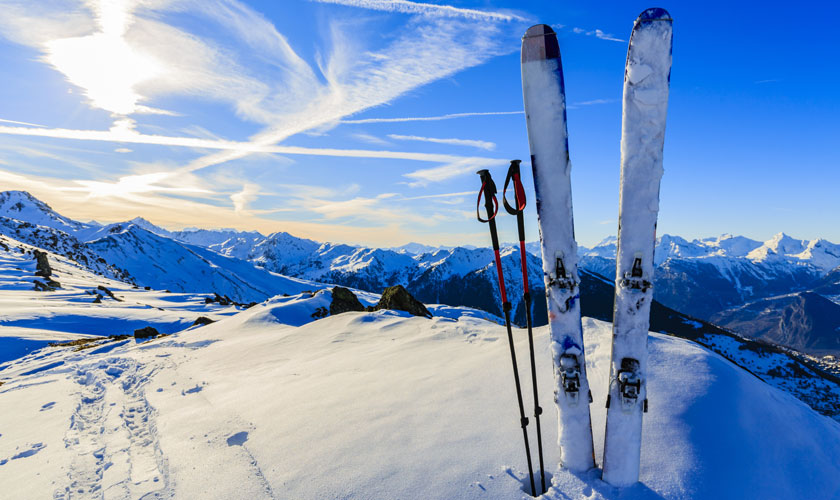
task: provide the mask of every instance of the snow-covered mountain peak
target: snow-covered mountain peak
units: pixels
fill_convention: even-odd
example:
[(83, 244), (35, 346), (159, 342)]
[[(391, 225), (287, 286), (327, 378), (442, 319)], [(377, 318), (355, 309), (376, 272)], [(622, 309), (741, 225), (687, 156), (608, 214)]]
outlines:
[(92, 225), (79, 222), (61, 215), (55, 211), (46, 203), (36, 198), (26, 191), (5, 191), (0, 193), (0, 215), (37, 225), (57, 229), (71, 234), (94, 227)]
[(726, 233), (716, 238), (705, 238), (699, 241), (703, 245), (712, 250), (712, 255), (733, 257), (745, 257), (748, 253), (762, 245), (761, 242), (747, 238), (743, 236), (736, 236)]
[(129, 224), (132, 224), (142, 228), (148, 231), (159, 235), (168, 237), (172, 237), (172, 233), (169, 231), (158, 226), (143, 218), (138, 216), (126, 222)]
[(806, 248), (808, 242), (805, 240), (798, 240), (793, 238), (782, 232), (780, 232), (773, 236), (771, 239), (763, 244), (778, 254), (787, 255), (792, 255), (800, 253)]
[(614, 258), (616, 253), (617, 239), (615, 236), (608, 236), (602, 240), (595, 246), (584, 253), (585, 256), (595, 257)]

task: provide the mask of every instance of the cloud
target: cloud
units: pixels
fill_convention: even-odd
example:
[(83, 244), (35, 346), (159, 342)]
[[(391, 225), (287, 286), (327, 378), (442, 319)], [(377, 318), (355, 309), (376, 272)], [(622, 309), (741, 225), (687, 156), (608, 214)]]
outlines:
[(36, 127), (44, 127), (46, 126), (42, 125), (26, 122), (3, 119), (0, 119), (0, 122), (6, 123), (10, 123), (14, 124), (21, 125)]
[(422, 3), (405, 0), (311, 0), (320, 3), (327, 3), (383, 11), (430, 16), (460, 17), (472, 20), (503, 21), (526, 21), (522, 17), (507, 13), (482, 11), (473, 9), (460, 8), (446, 5)]
[(626, 42), (626, 40), (621, 39), (611, 34), (605, 32), (599, 29), (589, 30), (584, 29), (579, 27), (567, 27), (563, 25), (552, 25), (557, 31), (565, 29), (571, 30), (574, 34), (582, 34), (588, 36), (594, 36), (599, 39), (608, 41), (621, 42)]
[(567, 109), (575, 109), (583, 107), (596, 105), (607, 104), (618, 102), (618, 99), (593, 99), (591, 100), (583, 101), (572, 103), (567, 105)]
[(246, 210), (248, 204), (255, 200), (260, 191), (260, 187), (258, 185), (251, 183), (245, 183), (241, 191), (230, 196), (231, 201), (233, 202), (234, 210), (237, 213), (246, 214), (250, 213)]
[(116, 148), (114, 151), (118, 153), (130, 153), (134, 151), (128, 148)]
[(595, 29), (595, 36), (600, 39), (610, 41), (620, 42), (624, 42), (627, 41), (616, 37), (611, 34), (608, 34), (599, 29)]
[(401, 140), (425, 142), (448, 145), (463, 146), (468, 146), (491, 151), (495, 149), (496, 144), (492, 142), (476, 140), (449, 138), (433, 138), (418, 136), (408, 135), (388, 134), (388, 137), (395, 140)]
[[(108, 197), (90, 197), (77, 190), (67, 189), (75, 187), (75, 183), (64, 179), (20, 175), (0, 169), (0, 183), (7, 189), (25, 190), (48, 203), (58, 212), (78, 220), (95, 220), (106, 223), (126, 221), (141, 213), (147, 219), (158, 225), (174, 230), (189, 227), (213, 228), (234, 227), (243, 230), (256, 230), (266, 234), (283, 230), (304, 238), (310, 238), (320, 241), (338, 241), (383, 246), (390, 246), (412, 240), (417, 235), (407, 231), (396, 213), (388, 213), (389, 222), (364, 226), (318, 221), (275, 220), (256, 216), (246, 212), (236, 212), (234, 208), (190, 199), (166, 197), (151, 193), (133, 194), (116, 204)], [(376, 217), (379, 211), (373, 210), (369, 216)], [(460, 242), (460, 236), (451, 241)]]
[[(68, 214), (89, 219), (105, 212), (114, 217), (128, 210), (171, 225), (205, 225), (209, 213), (215, 225), (242, 227), (280, 224), (255, 217), (261, 211), (248, 209), (256, 197), (270, 194), (227, 178), (221, 187), (213, 182), (216, 172), (201, 169), (255, 154), (276, 154), (395, 159), (430, 162), (438, 165), (406, 174), (415, 186), (458, 176), (484, 166), (506, 164), (507, 160), (426, 153), (285, 146), (281, 142), (294, 135), (342, 123), (345, 118), (388, 103), (423, 86), (512, 51), (518, 30), (505, 23), (523, 20), (515, 15), (404, 1), (342, 1), (346, 5), (414, 15), (383, 39), (367, 27), (375, 18), (362, 21), (344, 18), (326, 24), (323, 42), (315, 47), (315, 63), (305, 61), (283, 35), (264, 17), (237, 0), (126, 0), (119, 2), (92, 0), (67, 10), (53, 8), (65, 0), (48, 2), (5, 1), (0, 34), (40, 52), (42, 61), (61, 71), (75, 93), (83, 94), (91, 108), (109, 111), (116, 121), (107, 131), (38, 127), (34, 124), (4, 120), (0, 133), (9, 135), (109, 142), (120, 152), (134, 143), (212, 151), (175, 167), (164, 162), (135, 165), (135, 173), (108, 181), (101, 172), (92, 179), (41, 181), (33, 175), (28, 183), (18, 178), (15, 182), (50, 195), (65, 207), (80, 206)], [(197, 98), (230, 108), (237, 118), (259, 129), (245, 140), (227, 140), (210, 133), (174, 133), (145, 116), (149, 113), (176, 115), (175, 111), (157, 108), (180, 102), (173, 97)], [(434, 215), (422, 216), (405, 207), (393, 206), (397, 197), (366, 197), (345, 193), (328, 196), (310, 194), (310, 211), (327, 219), (344, 210), (355, 211), (348, 217), (379, 228), (396, 228), (400, 221), (436, 220)], [(397, 228), (388, 236), (350, 226), (286, 222), (288, 229), (303, 228), (301, 234), (322, 239), (344, 237), (349, 241), (379, 241), (405, 234)], [(82, 57), (86, 51), (119, 65), (121, 57), (148, 69), (140, 74), (125, 66), (126, 75), (100, 73), (109, 64), (93, 67)], [(462, 113), (415, 119), (421, 121), (523, 113), (513, 112)], [(102, 46), (108, 41), (114, 42), (113, 52)], [(187, 32), (189, 26), (201, 26), (201, 31)], [(328, 226), (336, 236), (323, 237)], [(105, 81), (116, 90), (107, 95)], [(413, 118), (379, 119), (409, 122)]]
[(412, 187), (422, 187), (434, 182), (440, 182), (469, 173), (472, 173), (479, 169), (506, 164), (507, 160), (480, 158), (462, 158), (450, 163), (431, 168), (423, 169), (404, 174), (404, 177), (414, 180), (407, 184)]
[(402, 152), (398, 151), (322, 148), (312, 148), (276, 145), (262, 145), (257, 142), (245, 142), (177, 136), (164, 136), (138, 133), (125, 122), (120, 122), (108, 131), (60, 129), (41, 129), (37, 128), (0, 126), (0, 134), (16, 135), (110, 142), (188, 147), (192, 148), (231, 151), (238, 153), (279, 153), (283, 154), (340, 157), (397, 159), (436, 162), (450, 162), (462, 159), (460, 156), (432, 153)]
[(584, 106), (613, 103), (618, 101), (615, 99), (595, 99), (591, 100), (578, 102), (571, 104), (574, 106)]
[(364, 133), (354, 133), (350, 136), (365, 143), (383, 146), (391, 145), (392, 144), (379, 137), (374, 136), (370, 134)]
[(453, 119), (467, 117), (486, 116), (509, 115), (517, 115), (524, 114), (524, 111), (504, 111), (500, 112), (478, 112), (456, 113), (437, 116), (423, 117), (378, 118), (346, 120), (341, 120), (340, 123), (345, 124), (358, 124), (381, 123), (391, 123), (421, 121), (436, 121)]

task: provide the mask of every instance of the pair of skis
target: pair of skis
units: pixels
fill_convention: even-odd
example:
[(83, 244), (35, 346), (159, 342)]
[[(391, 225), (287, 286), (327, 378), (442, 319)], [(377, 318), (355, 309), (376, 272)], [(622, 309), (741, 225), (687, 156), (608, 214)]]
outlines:
[[(523, 302), (525, 306), (533, 391), (534, 409), (538, 447), (541, 486), (540, 495), (546, 491), (540, 419), (543, 410), (539, 405), (533, 336), (532, 329), (531, 300), (528, 278), (527, 255), (525, 250), (524, 213), (526, 199), (519, 168), (520, 160), (512, 160), (508, 172), (503, 189), (502, 198), (505, 209), (508, 213), (517, 217), (518, 234), (520, 247), (521, 266), (523, 285)], [(520, 415), (520, 423), (522, 428), (527, 460), (530, 484), (533, 496), (537, 496), (535, 485), (527, 427), (529, 421), (525, 414), (510, 317), (511, 305), (507, 298), (504, 275), (501, 263), (499, 242), (495, 218), (498, 212), (497, 189), (489, 171), (485, 169), (478, 172), (482, 182), (477, 201), (477, 217), (480, 222), (489, 224), (501, 299), (506, 326)], [(507, 188), (513, 181), (514, 205), (510, 205), (506, 197)], [(479, 210), (483, 196), (485, 203), (486, 219), (482, 218)]]
[[(624, 80), (619, 223), (616, 263), (617, 268), (610, 377), (602, 479), (616, 486), (628, 486), (638, 481), (641, 444), (642, 413), (647, 410), (647, 336), (652, 292), (653, 256), (659, 196), (671, 60), (672, 19), (665, 9), (645, 10), (635, 21), (629, 44)], [(586, 371), (579, 299), (579, 278), (577, 266), (577, 247), (574, 235), (564, 84), (559, 46), (554, 31), (547, 25), (536, 25), (527, 30), (522, 43), (522, 83), (539, 221), (555, 380), (555, 399), (558, 409), (558, 439), (561, 450), (561, 464), (570, 470), (585, 471), (595, 466), (590, 414), (588, 404), (591, 400)]]

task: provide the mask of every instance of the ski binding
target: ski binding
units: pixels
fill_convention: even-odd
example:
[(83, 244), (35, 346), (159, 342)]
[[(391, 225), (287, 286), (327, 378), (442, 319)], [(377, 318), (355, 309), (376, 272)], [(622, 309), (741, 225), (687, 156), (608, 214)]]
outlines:
[(571, 291), (578, 285), (566, 270), (563, 259), (564, 259), (564, 255), (562, 251), (557, 251), (555, 255), (555, 268), (554, 272), (549, 272), (549, 281), (548, 286), (563, 289), (567, 289)]
[(580, 392), (580, 365), (577, 356), (570, 354), (562, 354), (560, 360), (560, 365), (563, 390), (572, 407), (578, 404)]
[(634, 256), (634, 261), (630, 272), (625, 272), (620, 281), (620, 287), (644, 292), (651, 288), (652, 286), (649, 280), (644, 279), (642, 267), (642, 253), (636, 253)]
[(621, 400), (622, 408), (623, 412), (630, 412), (636, 404), (641, 391), (641, 378), (639, 372), (640, 365), (638, 360), (630, 358), (623, 358), (621, 361), (621, 369), (617, 375), (617, 380), (619, 385), (619, 389), (618, 393)]

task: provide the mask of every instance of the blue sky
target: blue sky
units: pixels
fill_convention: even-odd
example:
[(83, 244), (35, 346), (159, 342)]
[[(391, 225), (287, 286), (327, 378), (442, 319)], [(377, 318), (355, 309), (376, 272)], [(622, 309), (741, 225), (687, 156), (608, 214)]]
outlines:
[[(535, 2), (457, 1), (428, 3), (380, 0), (263, 1), (211, 0), (54, 0), (47, 2), (0, 0), (0, 63), (5, 70), (0, 101), (0, 189), (26, 189), (72, 218), (110, 222), (141, 216), (165, 227), (228, 227), (287, 232), (320, 240), (387, 246), (415, 241), (431, 244), (487, 244), (486, 228), (474, 220), (476, 170), (487, 167), (502, 181), (509, 158), (528, 158), (519, 69), (519, 38), (531, 24), (546, 23), (558, 30), (565, 71), (577, 238), (587, 247), (616, 232), (622, 82), (626, 43), (635, 16), (649, 5), (636, 2)], [(837, 145), (840, 140), (836, 26), (838, 6), (813, 5), (803, 21), (794, 21), (790, 3), (665, 2), (674, 20), (674, 53), (659, 231), (691, 238), (733, 233), (764, 240), (781, 230), (796, 237), (840, 241)], [(532, 202), (527, 213), (529, 241), (538, 238)], [(499, 221), (508, 241), (515, 236), (513, 217)]]

